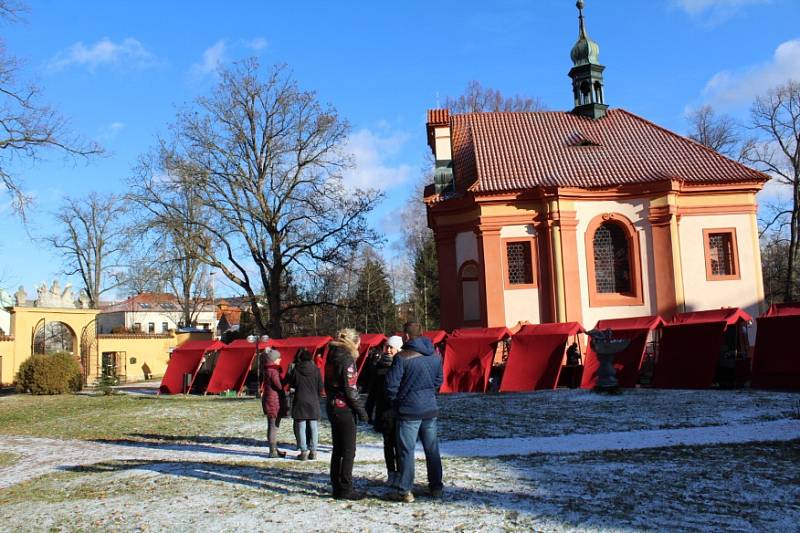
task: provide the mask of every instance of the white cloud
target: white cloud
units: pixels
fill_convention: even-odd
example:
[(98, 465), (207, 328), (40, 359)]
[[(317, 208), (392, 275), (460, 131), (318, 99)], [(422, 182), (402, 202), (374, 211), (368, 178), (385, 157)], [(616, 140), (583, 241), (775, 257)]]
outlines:
[(50, 70), (57, 71), (73, 65), (84, 66), (91, 72), (102, 66), (114, 66), (132, 68), (145, 68), (157, 65), (159, 61), (137, 39), (129, 37), (118, 43), (113, 42), (108, 37), (88, 46), (81, 42), (77, 42), (55, 56), (48, 65)]
[(345, 173), (344, 180), (346, 186), (354, 188), (375, 188), (381, 190), (387, 190), (407, 182), (411, 176), (411, 166), (405, 163), (394, 161), (409, 138), (408, 134), (400, 132), (391, 133), (383, 136), (365, 128), (353, 133), (349, 138), (344, 151), (352, 156), (356, 167)]
[(203, 52), (201, 61), (192, 65), (189, 72), (195, 77), (201, 78), (215, 73), (226, 58), (226, 52), (227, 46), (224, 39), (218, 41)]
[(722, 71), (714, 75), (708, 82), (703, 90), (703, 98), (719, 107), (730, 107), (745, 103), (749, 104), (755, 97), (763, 94), (770, 89), (791, 79), (800, 80), (800, 38), (781, 43), (774, 52), (772, 60), (768, 62), (736, 71)]
[(243, 42), (244, 46), (251, 49), (256, 51), (260, 51), (267, 47), (269, 43), (265, 38), (261, 37), (257, 37), (250, 40)]
[(672, 0), (672, 3), (690, 15), (698, 15), (713, 12), (717, 14), (731, 14), (738, 9), (748, 5), (769, 3), (772, 0)]
[(106, 126), (102, 131), (98, 137), (99, 140), (103, 140), (107, 141), (113, 139), (125, 128), (125, 124), (123, 122), (115, 121)]

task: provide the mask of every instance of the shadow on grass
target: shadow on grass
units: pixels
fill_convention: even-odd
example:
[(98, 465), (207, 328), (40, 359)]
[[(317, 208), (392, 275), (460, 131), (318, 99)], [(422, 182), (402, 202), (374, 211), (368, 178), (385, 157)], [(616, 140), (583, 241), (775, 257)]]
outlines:
[[(266, 439), (238, 438), (233, 437), (189, 436), (149, 434), (130, 434), (131, 438), (99, 439), (91, 439), (97, 443), (138, 448), (185, 452), (189, 452), (247, 457), (262, 458), (267, 455), (267, 444)], [(224, 447), (219, 445), (232, 445), (264, 448), (264, 451), (243, 450)], [(293, 450), (297, 449), (294, 444), (279, 443), (279, 448)], [(321, 452), (329, 452), (331, 448), (325, 445), (318, 445), (317, 450)]]
[[(213, 481), (282, 494), (321, 496), (325, 497), (330, 495), (329, 476), (322, 472), (327, 470), (327, 463), (304, 463), (304, 465), (313, 464), (321, 471), (301, 471), (285, 468), (265, 466), (245, 466), (211, 462), (189, 461), (132, 460), (130, 461), (114, 461), (97, 463), (92, 465), (59, 467), (64, 471), (77, 473), (90, 474), (123, 472), (133, 470), (146, 471), (174, 476), (180, 476), (196, 480)], [(366, 479), (353, 480), (360, 486), (371, 491), (382, 488)]]

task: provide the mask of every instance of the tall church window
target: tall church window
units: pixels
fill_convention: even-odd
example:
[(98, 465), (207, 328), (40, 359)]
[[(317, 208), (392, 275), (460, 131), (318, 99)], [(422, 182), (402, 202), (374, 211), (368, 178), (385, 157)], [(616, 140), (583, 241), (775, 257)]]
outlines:
[(503, 268), (505, 276), (505, 288), (510, 289), (535, 288), (537, 286), (536, 271), (536, 237), (528, 237), (526, 238), (520, 238), (504, 239), (503, 258)]
[(595, 275), (596, 288), (598, 293), (625, 293), (630, 292), (631, 282), (631, 264), (628, 244), (624, 230), (617, 224), (613, 222), (604, 222), (595, 231), (593, 239)]
[(639, 249), (639, 237), (632, 223), (622, 215), (614, 213), (595, 217), (588, 225), (586, 235), (586, 260), (590, 307), (643, 305), (643, 296), (641, 285), (641, 259)]
[(704, 229), (704, 242), (707, 280), (713, 281), (722, 280), (740, 279), (736, 237), (736, 228), (724, 228), (722, 229)]
[(459, 281), (463, 323), (479, 322), (481, 318), (479, 275), (478, 265), (473, 261), (468, 261), (462, 265), (459, 271)]

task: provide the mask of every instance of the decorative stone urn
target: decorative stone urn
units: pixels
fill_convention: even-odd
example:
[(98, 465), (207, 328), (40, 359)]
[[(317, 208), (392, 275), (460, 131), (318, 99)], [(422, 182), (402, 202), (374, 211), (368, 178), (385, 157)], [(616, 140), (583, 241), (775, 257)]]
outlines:
[(591, 345), (598, 359), (599, 363), (597, 384), (594, 389), (599, 392), (614, 392), (618, 390), (618, 381), (616, 377), (616, 371), (614, 367), (614, 361), (616, 354), (627, 348), (631, 341), (630, 339), (613, 339), (613, 331), (609, 329), (603, 330), (594, 329), (586, 333), (590, 338)]

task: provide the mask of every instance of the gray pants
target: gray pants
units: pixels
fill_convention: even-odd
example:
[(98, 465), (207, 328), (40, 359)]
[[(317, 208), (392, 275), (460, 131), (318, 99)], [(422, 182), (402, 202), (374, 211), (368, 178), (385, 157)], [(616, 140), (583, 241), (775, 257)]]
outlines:
[(318, 420), (302, 420), (294, 419), (293, 426), (297, 445), (301, 452), (309, 451), (316, 452), (318, 441)]

